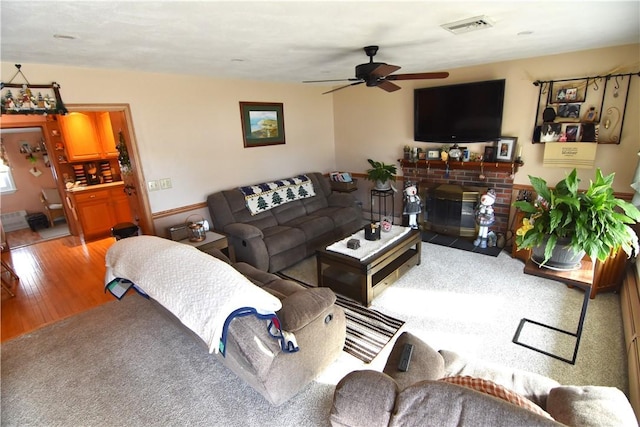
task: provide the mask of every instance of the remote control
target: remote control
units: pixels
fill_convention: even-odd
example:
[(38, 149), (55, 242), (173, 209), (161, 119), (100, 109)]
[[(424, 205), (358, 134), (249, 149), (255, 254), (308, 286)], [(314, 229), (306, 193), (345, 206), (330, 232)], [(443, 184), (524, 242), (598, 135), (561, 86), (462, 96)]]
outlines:
[(402, 353), (398, 366), (398, 370), (404, 372), (408, 370), (411, 357), (412, 356), (413, 346), (412, 344), (405, 344)]

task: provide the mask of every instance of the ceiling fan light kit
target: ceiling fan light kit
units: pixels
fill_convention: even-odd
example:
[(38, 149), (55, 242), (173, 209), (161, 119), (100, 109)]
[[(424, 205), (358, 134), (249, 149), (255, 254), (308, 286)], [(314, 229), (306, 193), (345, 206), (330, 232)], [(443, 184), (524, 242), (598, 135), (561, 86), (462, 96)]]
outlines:
[(391, 74), (400, 69), (400, 66), (388, 64), (380, 62), (374, 62), (373, 58), (380, 47), (373, 45), (363, 47), (365, 53), (369, 58), (369, 62), (357, 65), (355, 68), (355, 78), (332, 80), (325, 80), (303, 81), (303, 83), (311, 83), (341, 81), (348, 81), (352, 83), (322, 93), (327, 94), (352, 86), (358, 85), (364, 83), (369, 87), (377, 87), (391, 93), (402, 88), (390, 81), (395, 80), (408, 80), (441, 79), (449, 76), (448, 72), (397, 74)]

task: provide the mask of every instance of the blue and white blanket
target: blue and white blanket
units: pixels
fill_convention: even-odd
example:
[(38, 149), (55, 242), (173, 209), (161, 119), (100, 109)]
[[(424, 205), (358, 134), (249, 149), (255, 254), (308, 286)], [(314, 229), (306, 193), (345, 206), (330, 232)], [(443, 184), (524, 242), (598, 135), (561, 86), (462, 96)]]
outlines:
[(294, 177), (248, 186), (238, 187), (245, 198), (246, 205), (252, 215), (266, 211), (282, 204), (292, 201), (315, 196), (313, 184), (308, 175), (299, 175)]

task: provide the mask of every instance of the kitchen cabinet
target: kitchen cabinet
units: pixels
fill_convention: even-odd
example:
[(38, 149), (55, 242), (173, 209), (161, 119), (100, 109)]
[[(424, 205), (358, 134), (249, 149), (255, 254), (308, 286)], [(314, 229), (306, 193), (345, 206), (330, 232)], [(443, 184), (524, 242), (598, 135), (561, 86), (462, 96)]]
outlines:
[(78, 191), (68, 192), (80, 224), (83, 236), (86, 240), (90, 240), (109, 236), (111, 228), (116, 224), (122, 222), (132, 222), (127, 196), (123, 191), (123, 183), (115, 186), (96, 186), (96, 189), (88, 188)]
[(95, 160), (110, 158), (117, 158), (118, 152), (108, 112), (73, 112), (65, 116), (61, 116), (59, 120), (61, 125), (63, 135), (66, 146), (68, 161), (73, 162)]

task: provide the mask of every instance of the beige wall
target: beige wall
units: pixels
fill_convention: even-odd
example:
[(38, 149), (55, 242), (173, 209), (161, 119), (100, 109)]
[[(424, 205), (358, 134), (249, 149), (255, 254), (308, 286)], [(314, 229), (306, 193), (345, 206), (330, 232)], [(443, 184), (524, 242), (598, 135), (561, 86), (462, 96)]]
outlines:
[[(8, 133), (2, 134), (2, 141), (5, 147), (10, 164), (17, 191), (12, 194), (2, 195), (0, 208), (2, 213), (8, 213), (26, 209), (27, 213), (44, 212), (43, 206), (40, 200), (41, 188), (55, 188), (55, 183), (51, 169), (44, 164), (42, 151), (35, 153), (36, 161), (35, 165), (28, 160), (25, 154), (20, 153), (20, 147), (24, 142), (33, 147), (39, 146), (43, 134), (39, 131), (36, 132)], [(42, 173), (38, 176), (34, 176), (30, 171), (34, 166)]]
[[(554, 184), (571, 170), (560, 168), (542, 168), (544, 144), (531, 144), (539, 89), (531, 83), (535, 80), (548, 80), (639, 71), (640, 45), (626, 46), (530, 59), (497, 63), (480, 66), (449, 70), (451, 76), (444, 80), (401, 82), (402, 90), (391, 93), (378, 89), (358, 86), (334, 92), (336, 163), (337, 169), (363, 173), (368, 167), (367, 158), (392, 163), (402, 156), (403, 145), (433, 148), (441, 145), (413, 141), (413, 89), (432, 86), (493, 79), (506, 79), (506, 89), (503, 120), (503, 136), (516, 136), (522, 147), (522, 156), (525, 164), (516, 175), (515, 184), (529, 184), (528, 174), (544, 177), (550, 184)], [(629, 186), (638, 161), (637, 153), (640, 149), (640, 110), (640, 78), (636, 76), (632, 80), (626, 117), (620, 145), (598, 145), (596, 166), (606, 173), (616, 172), (615, 189), (621, 192), (632, 192)], [(579, 169), (579, 175), (586, 183), (594, 174), (594, 169)], [(464, 144), (474, 151), (483, 152), (473, 146), (482, 144)]]
[[(335, 169), (363, 173), (367, 168), (366, 158), (372, 158), (390, 163), (400, 158), (405, 144), (427, 147), (429, 144), (413, 142), (413, 88), (499, 78), (507, 79), (503, 135), (516, 136), (523, 147), (524, 166), (516, 176), (515, 183), (528, 184), (527, 174), (541, 175), (552, 183), (563, 177), (567, 170), (542, 168), (543, 144), (530, 144), (538, 91), (531, 81), (578, 77), (639, 70), (639, 45), (626, 46), (450, 70), (451, 76), (447, 80), (401, 82), (402, 90), (390, 94), (375, 88), (358, 86), (322, 96), (323, 86), (215, 79), (197, 76), (157, 74), (115, 70), (23, 64), (22, 70), (32, 83), (59, 82), (63, 99), (67, 104), (102, 103), (130, 103), (145, 180), (171, 178), (173, 188), (149, 193), (151, 208), (154, 213), (202, 202), (210, 192), (308, 171), (328, 172)], [(639, 77), (633, 77), (624, 131), (621, 145), (599, 145), (597, 165), (605, 172), (617, 172), (615, 186), (617, 191), (630, 192), (629, 184), (636, 166), (640, 144)], [(286, 145), (244, 149), (242, 141), (238, 101), (284, 102)], [(3, 81), (16, 72), (13, 64), (2, 63), (1, 73)], [(594, 174), (592, 170), (582, 169), (579, 174), (585, 181)]]
[[(332, 98), (320, 95), (320, 89), (307, 85), (225, 80), (183, 75), (169, 75), (111, 70), (53, 66), (38, 64), (22, 64), (22, 70), (31, 83), (48, 83), (56, 80), (61, 86), (61, 95), (66, 104), (129, 103), (146, 181), (167, 178), (172, 179), (172, 188), (148, 193), (152, 212), (158, 212), (202, 202), (209, 193), (243, 184), (248, 184), (310, 171), (328, 172), (335, 167)], [(249, 148), (243, 147), (238, 101), (283, 102), (284, 108), (286, 145)], [(4, 82), (15, 73), (14, 64), (2, 63), (2, 77)]]

